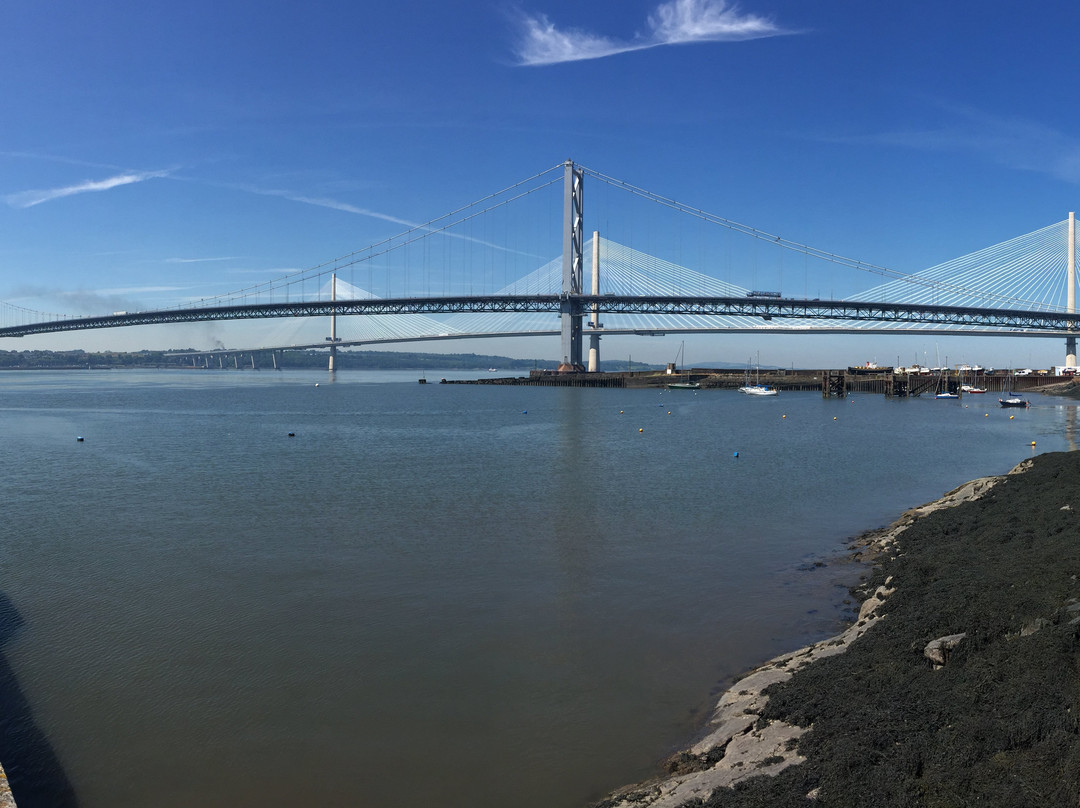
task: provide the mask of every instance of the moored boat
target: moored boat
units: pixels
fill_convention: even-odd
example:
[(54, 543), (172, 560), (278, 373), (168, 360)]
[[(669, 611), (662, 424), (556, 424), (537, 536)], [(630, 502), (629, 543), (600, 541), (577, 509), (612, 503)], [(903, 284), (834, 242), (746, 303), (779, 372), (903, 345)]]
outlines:
[[(670, 382), (667, 386), (669, 390), (687, 389), (694, 390), (700, 389), (700, 382), (691, 381), (689, 369), (686, 369), (682, 381)], [(676, 357), (676, 361), (669, 366), (669, 374), (679, 366), (684, 354), (685, 342), (680, 344), (680, 349)]]
[(755, 363), (755, 377), (753, 383), (751, 383), (750, 376), (750, 364), (749, 360), (745, 374), (744, 385), (738, 388), (738, 392), (754, 396), (777, 396), (779, 391), (776, 388), (761, 384), (759, 376), (760, 371), (760, 367), (759, 363)]
[(774, 396), (778, 395), (778, 390), (769, 386), (757, 384), (747, 385), (738, 388), (739, 392), (749, 395), (758, 396)]
[(1014, 393), (1003, 393), (1003, 398), (999, 398), (1000, 407), (1027, 408), (1029, 405), (1028, 401), (1019, 395)]

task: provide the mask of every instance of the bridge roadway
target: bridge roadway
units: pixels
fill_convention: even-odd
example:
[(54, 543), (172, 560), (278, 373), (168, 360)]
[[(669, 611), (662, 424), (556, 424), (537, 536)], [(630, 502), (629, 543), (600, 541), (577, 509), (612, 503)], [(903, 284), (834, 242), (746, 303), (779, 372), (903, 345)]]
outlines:
[(696, 315), (757, 317), (769, 322), (775, 318), (932, 325), (968, 329), (995, 329), (995, 333), (1040, 331), (1044, 336), (1080, 330), (1080, 313), (939, 305), (781, 298), (690, 296), (648, 296), (547, 294), (523, 295), (464, 296), (242, 304), (117, 313), (111, 315), (79, 318), (61, 318), (0, 328), (0, 337), (17, 337), (39, 334), (141, 325), (269, 318), (412, 314), (487, 313), (564, 313), (587, 314), (595, 305), (601, 314)]

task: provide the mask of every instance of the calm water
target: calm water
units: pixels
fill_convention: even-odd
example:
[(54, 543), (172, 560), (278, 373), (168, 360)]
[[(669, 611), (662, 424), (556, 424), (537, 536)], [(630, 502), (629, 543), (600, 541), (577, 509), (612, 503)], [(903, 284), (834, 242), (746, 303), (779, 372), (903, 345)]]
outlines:
[(1030, 411), (1000, 410), (992, 395), (951, 402), (859, 396), (840, 402), (796, 392), (761, 400), (724, 392), (586, 390), (415, 384), (416, 373), (342, 374), (331, 384), (323, 372), (125, 372), (6, 373), (0, 377), (0, 463), (4, 509), (0, 558), (0, 753), (22, 806), (421, 806), (573, 808), (653, 771), (658, 760), (691, 738), (720, 685), (748, 666), (836, 630), (856, 568), (835, 559), (849, 538), (976, 476), (1003, 472), (1035, 452), (1069, 449), (1075, 406), (1034, 396)]

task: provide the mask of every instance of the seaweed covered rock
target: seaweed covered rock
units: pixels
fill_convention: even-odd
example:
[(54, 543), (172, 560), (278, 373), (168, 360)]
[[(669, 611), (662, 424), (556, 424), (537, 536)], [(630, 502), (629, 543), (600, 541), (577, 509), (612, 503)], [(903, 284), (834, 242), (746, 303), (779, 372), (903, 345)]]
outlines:
[[(892, 576), (896, 591), (879, 607), (886, 618), (842, 655), (820, 661), (770, 689), (764, 717), (808, 728), (796, 747), (807, 762), (774, 778), (758, 778), (738, 789), (717, 790), (704, 806), (788, 805), (921, 806), (981, 804), (999, 806), (1074, 806), (1080, 803), (1080, 619), (1080, 457), (1077, 453), (1043, 455), (1025, 463), (1023, 473), (1008, 475), (979, 499), (918, 518), (898, 539), (901, 552), (883, 562), (877, 577)], [(933, 647), (943, 668), (927, 665), (927, 647)]]
[[(779, 657), (735, 684), (722, 698), (704, 739), (683, 754), (667, 778), (611, 797), (602, 806), (784, 807), (789, 806), (1080, 806), (1080, 453), (1056, 453), (1027, 460), (1006, 476), (972, 481), (932, 504), (911, 510), (887, 530), (860, 538), (857, 556), (878, 563), (862, 591), (860, 619), (840, 637)], [(755, 743), (754, 766), (740, 765), (740, 750)]]

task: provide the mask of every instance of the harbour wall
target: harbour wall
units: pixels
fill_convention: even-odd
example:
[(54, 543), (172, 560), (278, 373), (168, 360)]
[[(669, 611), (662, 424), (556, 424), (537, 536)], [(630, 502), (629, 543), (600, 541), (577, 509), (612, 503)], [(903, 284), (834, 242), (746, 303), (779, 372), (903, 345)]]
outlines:
[[(1004, 373), (961, 376), (957, 373), (937, 374), (898, 374), (891, 369), (848, 368), (816, 370), (762, 370), (754, 374), (754, 382), (784, 391), (816, 391), (827, 397), (843, 397), (849, 393), (862, 392), (901, 397), (931, 396), (943, 389), (963, 395), (962, 385), (966, 384), (990, 393), (1023, 392), (1062, 380), (1058, 377), (1036, 375), (1014, 376)], [(679, 371), (567, 372), (536, 370), (524, 377), (494, 377), (471, 380), (440, 380), (446, 384), (467, 384), (623, 388), (663, 388), (676, 383), (694, 383), (701, 389), (736, 389), (747, 383), (746, 370), (690, 368)]]

